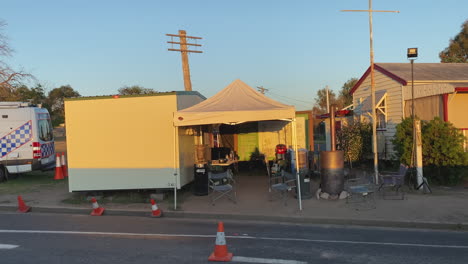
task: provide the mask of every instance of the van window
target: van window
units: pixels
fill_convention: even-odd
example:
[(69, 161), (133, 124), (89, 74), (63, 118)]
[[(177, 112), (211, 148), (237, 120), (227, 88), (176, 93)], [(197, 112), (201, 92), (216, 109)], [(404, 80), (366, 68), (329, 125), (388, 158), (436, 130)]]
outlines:
[(49, 141), (53, 140), (53, 131), (50, 119), (40, 119), (39, 121), (38, 119), (39, 129), (39, 139), (43, 141)]

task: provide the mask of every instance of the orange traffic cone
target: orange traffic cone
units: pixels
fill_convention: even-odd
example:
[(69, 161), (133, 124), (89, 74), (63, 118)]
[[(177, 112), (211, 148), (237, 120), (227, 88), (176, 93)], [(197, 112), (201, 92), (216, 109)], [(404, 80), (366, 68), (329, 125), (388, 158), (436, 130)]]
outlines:
[(225, 238), (223, 222), (219, 222), (218, 224), (217, 237), (216, 235), (215, 249), (213, 253), (209, 256), (208, 260), (211, 261), (223, 261), (227, 262), (232, 260), (233, 254), (228, 252), (228, 251)]
[(91, 199), (93, 210), (90, 215), (95, 216), (101, 216), (104, 212), (105, 209), (102, 207), (100, 207), (96, 199), (94, 197)]
[(151, 216), (154, 217), (161, 217), (162, 215), (162, 210), (158, 208), (158, 207), (154, 199), (151, 199), (151, 204), (152, 212)]
[(60, 180), (64, 179), (63, 172), (62, 168), (59, 154), (57, 152), (56, 157), (56, 164), (54, 180)]
[(18, 196), (18, 209), (17, 211), (22, 213), (26, 213), (30, 211), (31, 209), (31, 207), (27, 206), (23, 200), (21, 196)]
[(64, 177), (68, 177), (68, 166), (67, 168), (65, 157), (65, 153), (63, 152), (62, 151), (61, 162), (63, 174)]

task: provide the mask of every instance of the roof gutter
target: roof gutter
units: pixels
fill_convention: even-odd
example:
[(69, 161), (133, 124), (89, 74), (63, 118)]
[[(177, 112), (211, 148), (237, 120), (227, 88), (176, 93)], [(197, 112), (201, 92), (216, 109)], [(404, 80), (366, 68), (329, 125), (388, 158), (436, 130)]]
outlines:
[[(423, 84), (440, 83), (468, 83), (468, 80), (415, 80), (414, 83), (417, 84)], [(409, 81), (408, 80), (407, 85), (411, 85), (411, 81)]]

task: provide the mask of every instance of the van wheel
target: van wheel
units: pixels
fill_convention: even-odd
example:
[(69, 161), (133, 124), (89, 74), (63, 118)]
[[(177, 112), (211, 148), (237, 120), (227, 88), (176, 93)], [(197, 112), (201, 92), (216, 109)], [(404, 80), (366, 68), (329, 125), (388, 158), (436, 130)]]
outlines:
[(8, 180), (8, 171), (7, 173), (6, 168), (2, 167), (0, 167), (0, 182), (4, 182), (4, 181)]

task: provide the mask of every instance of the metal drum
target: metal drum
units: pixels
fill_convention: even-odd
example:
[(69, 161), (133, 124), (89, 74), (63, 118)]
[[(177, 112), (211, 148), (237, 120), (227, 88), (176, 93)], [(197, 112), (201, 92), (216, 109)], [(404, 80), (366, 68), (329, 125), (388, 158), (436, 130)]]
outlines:
[(320, 154), (321, 181), (322, 188), (322, 192), (325, 192), (331, 195), (339, 195), (343, 191), (344, 187), (344, 155), (343, 151), (322, 151)]

